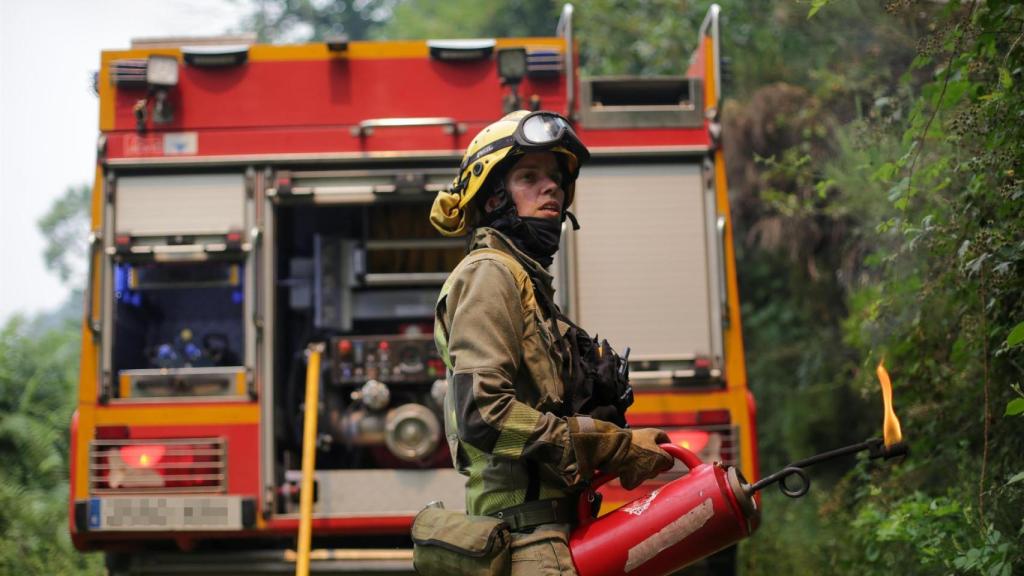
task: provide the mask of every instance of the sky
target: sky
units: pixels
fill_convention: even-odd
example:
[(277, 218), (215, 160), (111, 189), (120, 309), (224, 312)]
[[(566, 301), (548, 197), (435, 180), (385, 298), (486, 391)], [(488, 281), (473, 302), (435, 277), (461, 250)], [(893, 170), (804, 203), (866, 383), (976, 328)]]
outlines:
[(4, 323), (15, 313), (35, 314), (59, 307), (69, 295), (70, 290), (45, 268), (43, 258), (44, 242), (36, 223), (69, 186), (92, 183), (95, 165), (95, 146), (98, 133), (98, 99), (91, 90), (92, 73), (98, 69), (101, 49), (128, 49), (132, 38), (166, 36), (190, 36), (217, 35), (238, 25), (249, 2), (222, 0), (0, 0), (0, 323)]

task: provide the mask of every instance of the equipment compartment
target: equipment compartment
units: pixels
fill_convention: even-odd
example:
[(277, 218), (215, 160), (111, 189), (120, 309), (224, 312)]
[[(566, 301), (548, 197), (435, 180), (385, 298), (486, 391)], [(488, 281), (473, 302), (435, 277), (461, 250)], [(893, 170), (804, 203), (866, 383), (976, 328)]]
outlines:
[[(451, 461), (443, 438), (441, 408), (446, 385), (443, 365), (433, 344), (434, 304), (443, 282), (465, 252), (465, 239), (440, 239), (427, 219), (433, 195), (422, 185), (413, 191), (369, 191), (365, 196), (322, 204), (324, 190), (346, 190), (391, 176), (356, 173), (350, 183), (341, 172), (333, 172), (329, 188), (315, 173), (292, 173), (292, 196), (280, 195), (275, 211), (276, 289), (274, 323), (277, 335), (274, 361), (279, 402), (278, 457), (287, 471), (297, 464), (301, 450), (301, 431), (305, 408), (303, 402), (307, 367), (304, 352), (311, 341), (327, 343), (321, 377), (320, 452), (317, 458), (317, 470), (351, 470), (449, 467)], [(309, 190), (309, 195), (294, 196), (295, 191)]]
[(117, 376), (117, 397), (150, 397), (237, 396), (245, 393), (243, 358), (243, 265), (232, 262), (121, 262), (114, 266), (113, 351), (113, 373)]

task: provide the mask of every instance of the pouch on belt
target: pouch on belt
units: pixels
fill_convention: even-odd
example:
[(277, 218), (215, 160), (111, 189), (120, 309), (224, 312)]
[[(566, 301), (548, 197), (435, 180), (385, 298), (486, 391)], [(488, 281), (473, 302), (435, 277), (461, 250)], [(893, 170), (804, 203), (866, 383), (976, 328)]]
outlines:
[(432, 505), (420, 510), (414, 521), (411, 534), (414, 545), (414, 566), (418, 574), (425, 576), (444, 575), (505, 576), (511, 572), (511, 536), (508, 524), (501, 520), (488, 516), (471, 516), (459, 511), (451, 511)]

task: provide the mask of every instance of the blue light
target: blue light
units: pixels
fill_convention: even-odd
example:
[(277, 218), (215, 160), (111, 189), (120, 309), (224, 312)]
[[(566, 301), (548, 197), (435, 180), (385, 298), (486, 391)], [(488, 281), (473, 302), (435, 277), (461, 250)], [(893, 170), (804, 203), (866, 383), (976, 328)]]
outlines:
[(120, 294), (126, 292), (130, 286), (128, 281), (130, 272), (130, 267), (124, 264), (120, 264), (115, 267), (114, 274), (114, 290), (116, 294), (117, 292), (120, 299)]

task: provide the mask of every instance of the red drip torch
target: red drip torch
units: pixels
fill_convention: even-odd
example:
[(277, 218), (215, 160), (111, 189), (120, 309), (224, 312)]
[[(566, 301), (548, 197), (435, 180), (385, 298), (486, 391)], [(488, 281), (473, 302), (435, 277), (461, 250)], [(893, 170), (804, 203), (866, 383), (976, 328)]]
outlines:
[(582, 576), (640, 575), (647, 576), (667, 574), (749, 536), (757, 528), (759, 513), (750, 488), (736, 468), (704, 463), (691, 451), (672, 444), (664, 444), (660, 447), (690, 468), (687, 474), (624, 506), (597, 520), (591, 513), (596, 489), (613, 478), (609, 475), (598, 476), (581, 498), (579, 523), (570, 536), (570, 549), (578, 573)]
[[(600, 518), (595, 518), (596, 489), (614, 477), (609, 475), (598, 475), (581, 497), (579, 523), (570, 536), (571, 554), (579, 576), (660, 576), (667, 575), (750, 536), (758, 528), (760, 515), (753, 493), (777, 481), (784, 494), (791, 497), (802, 497), (809, 488), (809, 479), (802, 468), (824, 461), (867, 449), (871, 458), (889, 458), (907, 453), (907, 446), (901, 443), (886, 447), (881, 439), (873, 439), (796, 462), (752, 485), (748, 484), (736, 468), (718, 463), (704, 463), (690, 451), (672, 444), (665, 444), (660, 447), (689, 467), (688, 473)], [(796, 476), (801, 482), (797, 487), (787, 486), (787, 479)]]

